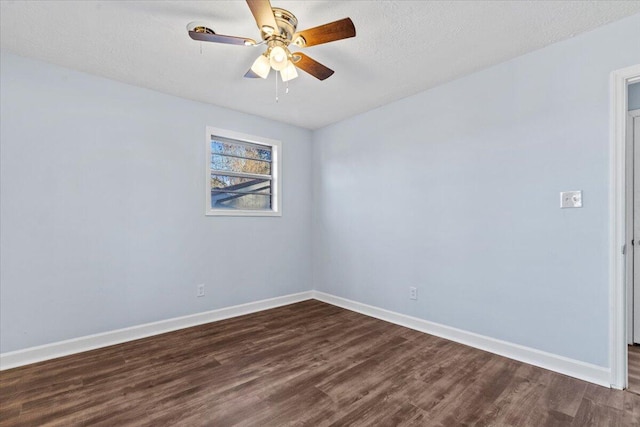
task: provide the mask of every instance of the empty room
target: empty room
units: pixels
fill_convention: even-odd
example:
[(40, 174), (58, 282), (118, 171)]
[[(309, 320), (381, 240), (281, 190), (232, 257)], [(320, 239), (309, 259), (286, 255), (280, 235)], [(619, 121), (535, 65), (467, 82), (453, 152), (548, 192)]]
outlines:
[(636, 252), (640, 235), (640, 1), (302, 1), (0, 0), (0, 426), (640, 426), (640, 249)]

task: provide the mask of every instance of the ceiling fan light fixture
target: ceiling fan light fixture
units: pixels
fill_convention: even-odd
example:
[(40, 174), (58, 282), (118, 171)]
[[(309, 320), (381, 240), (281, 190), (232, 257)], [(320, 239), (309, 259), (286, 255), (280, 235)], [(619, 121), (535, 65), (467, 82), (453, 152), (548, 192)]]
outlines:
[(255, 74), (264, 79), (266, 79), (270, 71), (271, 67), (269, 59), (264, 55), (260, 55), (254, 62), (251, 69)]
[(282, 71), (287, 65), (288, 61), (287, 52), (280, 46), (275, 46), (270, 50), (269, 57), (270, 64), (273, 69), (278, 71)]
[(296, 68), (292, 62), (291, 61), (287, 61), (287, 65), (281, 72), (281, 77), (283, 82), (288, 82), (286, 81), (292, 80), (298, 77), (298, 74)]

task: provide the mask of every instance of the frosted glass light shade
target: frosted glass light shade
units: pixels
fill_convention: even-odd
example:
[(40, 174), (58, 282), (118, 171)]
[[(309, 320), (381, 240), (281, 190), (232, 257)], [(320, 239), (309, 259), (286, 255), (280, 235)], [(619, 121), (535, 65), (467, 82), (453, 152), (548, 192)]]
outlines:
[(294, 79), (298, 77), (298, 74), (295, 66), (291, 61), (287, 61), (287, 65), (286, 66), (281, 72), (281, 77), (283, 82), (286, 82), (290, 80)]
[(269, 73), (271, 68), (269, 59), (265, 55), (260, 55), (254, 62), (251, 69), (255, 74), (264, 79), (266, 79)]
[(281, 71), (287, 66), (288, 60), (286, 52), (282, 47), (276, 46), (271, 49), (269, 61), (272, 68), (278, 71)]

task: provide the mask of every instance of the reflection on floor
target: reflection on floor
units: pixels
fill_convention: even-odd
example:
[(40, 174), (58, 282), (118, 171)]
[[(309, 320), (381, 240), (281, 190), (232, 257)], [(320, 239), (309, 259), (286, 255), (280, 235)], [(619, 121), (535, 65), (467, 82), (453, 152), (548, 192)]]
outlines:
[(640, 394), (640, 345), (629, 345), (628, 348), (628, 373), (629, 377), (628, 382), (628, 390), (638, 394)]

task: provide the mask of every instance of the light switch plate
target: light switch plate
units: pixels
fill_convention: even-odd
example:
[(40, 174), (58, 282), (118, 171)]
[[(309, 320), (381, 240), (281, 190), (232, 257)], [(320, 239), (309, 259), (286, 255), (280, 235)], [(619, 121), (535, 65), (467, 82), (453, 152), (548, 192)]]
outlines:
[(560, 195), (561, 202), (560, 205), (561, 208), (582, 208), (582, 191), (578, 190), (579, 191), (571, 191), (561, 192)]

